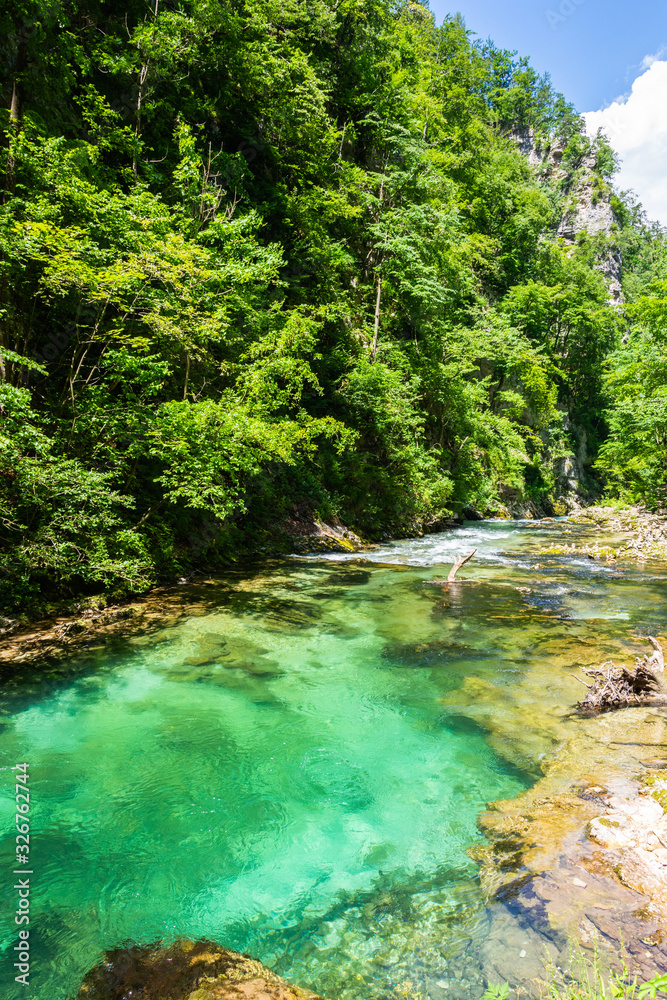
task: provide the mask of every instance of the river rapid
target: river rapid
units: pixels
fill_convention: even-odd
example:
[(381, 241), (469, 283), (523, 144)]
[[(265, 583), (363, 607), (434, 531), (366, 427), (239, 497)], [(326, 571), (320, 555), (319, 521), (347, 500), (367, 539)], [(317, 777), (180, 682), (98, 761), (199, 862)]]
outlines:
[[(577, 667), (640, 650), (643, 636), (664, 633), (667, 576), (661, 564), (615, 565), (574, 555), (543, 554), (551, 546), (585, 540), (590, 529), (565, 522), (487, 521), (419, 539), (393, 542), (361, 556), (332, 555), (254, 563), (199, 585), (207, 604), (171, 627), (119, 640), (112, 648), (79, 654), (57, 684), (37, 672), (5, 690), (0, 699), (0, 808), (3, 820), (0, 995), (7, 1000), (68, 1000), (103, 951), (129, 941), (204, 937), (253, 955), (286, 977), (333, 999), (382, 1000), (418, 991), (439, 999), (461, 985), (461, 953), (469, 970), (489, 928), (487, 901), (469, 848), (482, 841), (476, 822), (490, 801), (515, 797), (533, 785), (561, 743), (563, 720), (583, 690), (570, 675)], [(13, 981), (15, 836), (13, 764), (25, 761), (31, 766), (31, 975), (28, 989)], [(450, 588), (436, 586), (458, 553), (478, 550)], [(484, 977), (481, 964), (478, 978), (464, 981), (471, 998)]]

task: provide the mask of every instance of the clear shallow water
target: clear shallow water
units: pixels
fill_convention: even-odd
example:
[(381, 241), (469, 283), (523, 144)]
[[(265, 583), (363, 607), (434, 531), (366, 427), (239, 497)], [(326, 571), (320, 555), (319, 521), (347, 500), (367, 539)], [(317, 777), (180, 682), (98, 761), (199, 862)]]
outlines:
[[(69, 680), (54, 690), (38, 680), (3, 697), (0, 736), (0, 811), (3, 820), (2, 869), (12, 872), (14, 840), (12, 763), (25, 760), (31, 764), (32, 973), (29, 991), (13, 983), (8, 956), (15, 943), (13, 878), (6, 874), (3, 897), (1, 996), (64, 1000), (75, 993), (83, 975), (105, 950), (129, 940), (147, 942), (166, 937), (206, 937), (252, 954), (299, 982), (334, 997), (389, 997), (404, 980), (424, 973), (441, 980), (460, 944), (478, 933), (482, 897), (468, 849), (477, 838), (476, 817), (489, 801), (516, 795), (539, 774), (539, 753), (492, 741), (455, 694), (470, 674), (501, 690), (519, 685), (543, 641), (590, 642), (627, 635), (628, 624), (647, 628), (664, 581), (635, 571), (625, 573), (581, 559), (535, 556), (537, 548), (562, 539), (563, 524), (539, 528), (520, 522), (484, 522), (449, 533), (382, 546), (363, 564), (342, 559), (289, 560), (206, 586), (208, 610), (155, 635), (128, 640), (119, 650), (73, 664)], [(460, 574), (474, 579), (443, 592), (424, 582), (443, 575), (456, 554), (478, 546), (477, 557)]]

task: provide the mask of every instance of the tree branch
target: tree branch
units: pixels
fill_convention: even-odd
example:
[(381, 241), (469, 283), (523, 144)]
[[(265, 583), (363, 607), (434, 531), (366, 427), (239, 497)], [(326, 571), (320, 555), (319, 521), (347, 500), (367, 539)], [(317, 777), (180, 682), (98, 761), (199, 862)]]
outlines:
[(477, 549), (474, 549), (469, 555), (458, 557), (449, 572), (446, 583), (450, 583), (455, 582), (456, 575), (463, 565), (469, 561), (476, 553)]

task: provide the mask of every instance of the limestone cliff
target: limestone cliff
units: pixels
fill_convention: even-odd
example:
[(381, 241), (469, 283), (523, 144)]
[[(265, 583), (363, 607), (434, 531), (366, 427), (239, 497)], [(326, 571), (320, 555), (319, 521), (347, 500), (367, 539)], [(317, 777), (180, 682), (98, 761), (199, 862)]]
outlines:
[[(621, 312), (624, 305), (622, 286), (622, 259), (614, 239), (615, 218), (612, 203), (612, 189), (597, 168), (597, 153), (592, 147), (586, 152), (584, 143), (579, 157), (567, 152), (568, 140), (555, 137), (548, 139), (538, 137), (530, 127), (514, 130), (511, 137), (545, 186), (555, 193), (557, 203), (560, 207), (553, 234), (567, 248), (574, 248), (580, 234), (584, 231), (597, 240), (597, 267), (607, 283), (609, 305)], [(572, 443), (570, 453), (552, 458), (552, 437), (549, 431), (542, 433), (545, 463), (552, 464), (556, 480), (556, 493), (569, 509), (588, 505), (597, 493), (596, 485), (587, 472), (590, 462), (587, 429), (574, 425), (570, 412), (563, 412), (563, 428)]]
[[(564, 194), (563, 210), (556, 234), (567, 244), (573, 245), (579, 233), (585, 231), (592, 235), (610, 236), (615, 219), (611, 203), (612, 191), (596, 171), (596, 158), (594, 153), (583, 157), (572, 179), (572, 184)], [(519, 129), (512, 135), (520, 150), (526, 157), (529, 163), (537, 169), (544, 182), (560, 188), (571, 176), (562, 163), (566, 144), (565, 140), (555, 139), (547, 143), (537, 139), (532, 129)], [(611, 249), (601, 259), (598, 265), (607, 282), (609, 290), (609, 303), (619, 309), (624, 304), (621, 281), (622, 267), (620, 252)]]

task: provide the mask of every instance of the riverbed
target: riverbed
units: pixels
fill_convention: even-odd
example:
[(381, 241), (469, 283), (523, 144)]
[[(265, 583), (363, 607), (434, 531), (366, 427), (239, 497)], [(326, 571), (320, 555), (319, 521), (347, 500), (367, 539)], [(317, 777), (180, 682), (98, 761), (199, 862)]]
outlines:
[[(205, 937), (253, 955), (294, 982), (340, 1000), (386, 1000), (416, 989), (447, 997), (473, 963), (488, 928), (488, 900), (471, 853), (483, 840), (477, 821), (490, 801), (518, 797), (535, 783), (563, 741), (569, 712), (583, 690), (571, 676), (578, 667), (639, 652), (645, 636), (664, 634), (667, 574), (662, 563), (615, 564), (576, 555), (544, 554), (552, 545), (585, 540), (591, 528), (562, 522), (486, 521), (420, 539), (392, 542), (360, 555), (337, 554), (254, 563), (198, 585), (193, 614), (149, 634), (127, 635), (106, 649), (79, 653), (57, 683), (35, 671), (3, 694), (0, 735), (3, 901), (1, 996), (67, 1000), (104, 951), (128, 941)], [(14, 984), (10, 957), (18, 933), (13, 921), (14, 791), (12, 764), (25, 761), (31, 766), (31, 987)], [(437, 586), (457, 554), (478, 549), (451, 587)]]

